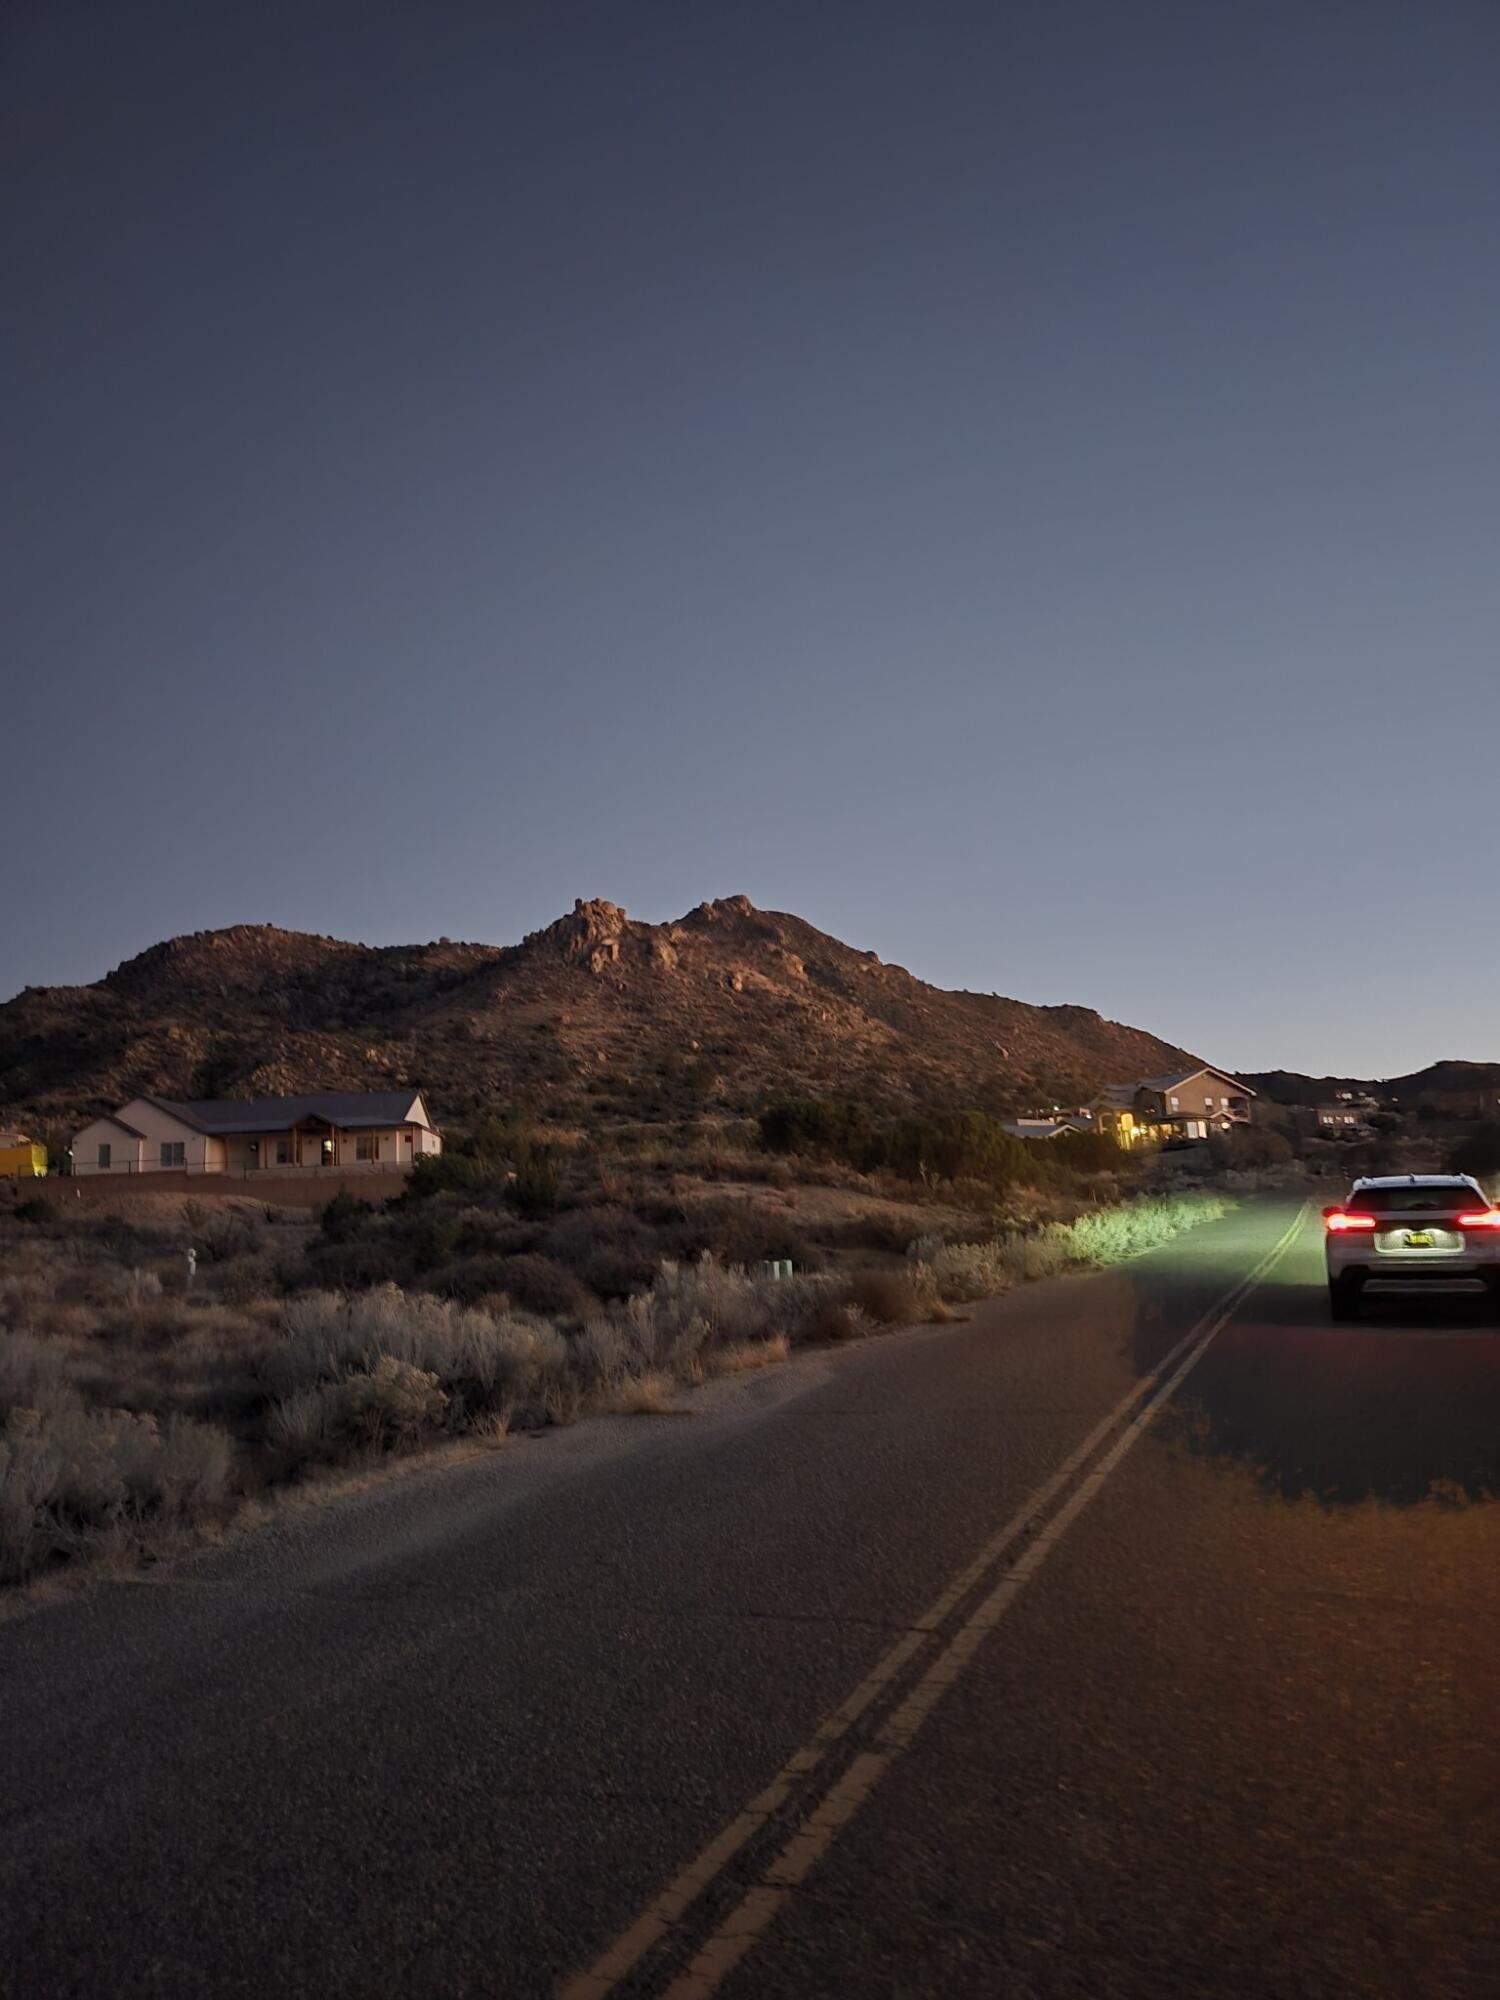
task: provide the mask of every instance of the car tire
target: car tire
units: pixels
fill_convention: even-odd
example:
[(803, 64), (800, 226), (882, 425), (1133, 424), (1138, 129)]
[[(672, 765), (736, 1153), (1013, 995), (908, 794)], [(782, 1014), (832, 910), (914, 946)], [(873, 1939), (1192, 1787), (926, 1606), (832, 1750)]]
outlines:
[(1330, 1319), (1343, 1324), (1357, 1319), (1359, 1315), (1362, 1280), (1358, 1274), (1350, 1273), (1335, 1277), (1330, 1277), (1328, 1282)]

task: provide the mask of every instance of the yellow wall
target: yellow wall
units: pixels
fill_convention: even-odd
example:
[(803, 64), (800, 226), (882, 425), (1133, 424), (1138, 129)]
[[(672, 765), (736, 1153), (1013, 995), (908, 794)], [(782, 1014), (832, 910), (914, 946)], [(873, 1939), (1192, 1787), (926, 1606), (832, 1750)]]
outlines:
[(23, 1145), (0, 1148), (0, 1177), (7, 1178), (41, 1177), (47, 1173), (48, 1157), (45, 1147), (35, 1142), (28, 1142)]

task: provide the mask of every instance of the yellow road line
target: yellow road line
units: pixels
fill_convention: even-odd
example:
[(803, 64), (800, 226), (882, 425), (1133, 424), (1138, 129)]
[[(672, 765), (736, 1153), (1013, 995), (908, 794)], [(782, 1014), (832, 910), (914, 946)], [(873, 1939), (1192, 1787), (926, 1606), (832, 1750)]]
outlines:
[[(802, 1823), (767, 1871), (764, 1883), (749, 1892), (668, 1990), (667, 2000), (705, 2000), (766, 1928), (790, 1891), (824, 1853), (916, 1731), (1059, 1539), (1242, 1303), (1291, 1243), (1303, 1223), (1305, 1205), (1271, 1251), (1184, 1335), (1165, 1357), (1092, 1429), (1086, 1438), (981, 1549), (753, 1801), (694, 1858), (587, 1970), (560, 1986), (558, 2000), (602, 2000), (702, 1894), (896, 1676), (929, 1641), (961, 1601), (1060, 1494), (1102, 1443), (1157, 1384), (1162, 1384), (1120, 1439), (968, 1620), (879, 1732), (876, 1749), (860, 1754)], [(1186, 1358), (1163, 1384), (1163, 1376), (1186, 1352)]]

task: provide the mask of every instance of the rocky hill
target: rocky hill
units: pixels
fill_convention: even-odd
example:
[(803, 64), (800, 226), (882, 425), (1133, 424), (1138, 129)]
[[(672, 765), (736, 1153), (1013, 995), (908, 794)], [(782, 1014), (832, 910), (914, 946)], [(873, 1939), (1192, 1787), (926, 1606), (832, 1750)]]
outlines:
[(378, 949), (260, 925), (197, 933), (152, 947), (90, 987), (30, 988), (0, 1007), (0, 1123), (69, 1124), (138, 1092), (175, 1096), (247, 1095), (328, 1088), (423, 1086), (437, 1119), (457, 1124), (497, 1103), (526, 1101), (557, 1118), (638, 1118), (755, 1110), (768, 1096), (803, 1091), (860, 1093), (898, 1104), (986, 1105), (997, 1111), (1077, 1098), (1104, 1082), (1172, 1068), (1183, 1051), (1079, 1006), (1040, 1007), (989, 995), (939, 990), (798, 920), (735, 897), (703, 904), (674, 924), (637, 923), (611, 902), (589, 901), (512, 948), (448, 942)]
[(1450, 1103), (1492, 1110), (1500, 1099), (1500, 1064), (1443, 1058), (1421, 1070), (1394, 1077), (1377, 1079), (1325, 1076), (1320, 1078), (1282, 1070), (1245, 1074), (1244, 1080), (1270, 1100), (1289, 1106), (1328, 1103), (1342, 1090), (1368, 1094), (1396, 1106)]

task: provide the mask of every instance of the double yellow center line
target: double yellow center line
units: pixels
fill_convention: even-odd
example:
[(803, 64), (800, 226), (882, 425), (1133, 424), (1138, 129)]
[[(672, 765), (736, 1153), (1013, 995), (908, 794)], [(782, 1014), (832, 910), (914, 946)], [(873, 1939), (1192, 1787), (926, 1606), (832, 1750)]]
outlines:
[[(708, 2000), (867, 1799), (882, 1776), (907, 1749), (942, 1698), (957, 1682), (986, 1638), (1255, 1287), (1283, 1255), (1304, 1223), (1305, 1204), (1275, 1245), (1094, 1428), (1069, 1457), (996, 1532), (758, 1795), (658, 1893), (635, 1920), (588, 1969), (561, 1984), (557, 2000), (605, 2000), (685, 1918), (741, 1851), (773, 1825), (798, 1791), (814, 1794), (790, 1816), (791, 1831), (755, 1882), (703, 1941), (689, 1963), (665, 1988), (666, 2000)], [(810, 1778), (859, 1721), (884, 1702), (890, 1706), (868, 1742), (820, 1794)], [(957, 1613), (1023, 1540), (1025, 1545), (942, 1644)], [(903, 1697), (899, 1685), (916, 1656), (942, 1647)]]

